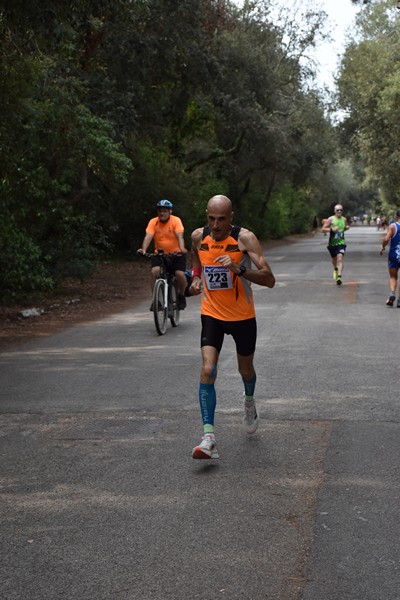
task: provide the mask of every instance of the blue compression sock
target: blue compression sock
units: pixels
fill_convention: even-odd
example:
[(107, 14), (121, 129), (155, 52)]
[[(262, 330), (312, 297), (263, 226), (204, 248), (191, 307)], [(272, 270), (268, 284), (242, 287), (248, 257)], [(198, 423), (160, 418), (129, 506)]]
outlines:
[(246, 380), (242, 378), (244, 384), (245, 392), (245, 401), (248, 402), (252, 402), (253, 400), (256, 383), (256, 375), (254, 372), (254, 376), (250, 380)]
[(214, 384), (205, 384), (199, 383), (199, 400), (203, 424), (204, 433), (214, 433), (214, 417), (216, 405), (216, 393)]

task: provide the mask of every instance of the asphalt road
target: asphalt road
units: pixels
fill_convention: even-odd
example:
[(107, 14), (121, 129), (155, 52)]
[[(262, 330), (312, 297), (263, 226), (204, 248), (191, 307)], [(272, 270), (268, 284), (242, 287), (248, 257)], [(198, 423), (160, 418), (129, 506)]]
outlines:
[(256, 357), (258, 406), (262, 422), (256, 434), (247, 438), (242, 429), (242, 383), (237, 373), (233, 342), (226, 338), (220, 360), (216, 430), (220, 456), (219, 461), (192, 461), (190, 452), (202, 435), (197, 396), (199, 368), (199, 298), (190, 299), (179, 326), (161, 337), (156, 334), (148, 301), (136, 309), (25, 344), (0, 355), (1, 560), (0, 589), (1, 600), (215, 600), (400, 600), (400, 500), (399, 369), (400, 309), (385, 307), (388, 288), (387, 259), (378, 255), (381, 234), (369, 227), (350, 230), (342, 287), (334, 285), (325, 236), (321, 235), (270, 250), (267, 256), (278, 282), (273, 290), (254, 286), (259, 331)]

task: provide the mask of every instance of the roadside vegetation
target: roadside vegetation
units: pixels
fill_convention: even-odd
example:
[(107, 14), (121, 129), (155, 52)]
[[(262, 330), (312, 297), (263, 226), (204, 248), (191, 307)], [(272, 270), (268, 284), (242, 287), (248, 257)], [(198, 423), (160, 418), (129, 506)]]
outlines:
[(139, 245), (158, 199), (169, 198), (189, 232), (204, 221), (205, 204), (212, 194), (225, 193), (233, 200), (237, 222), (254, 230), (263, 239), (308, 232), (314, 219), (326, 217), (335, 201), (345, 204), (347, 214), (390, 212), (399, 201), (398, 136), (400, 84), (398, 16), (395, 2), (362, 2), (357, 31), (347, 47), (339, 73), (337, 99), (316, 88), (311, 51), (326, 34), (324, 12), (304, 9), (302, 25), (291, 14), (290, 7), (279, 15), (272, 14), (273, 2), (263, 0), (245, 1), (242, 8), (226, 0), (83, 0), (34, 2), (4, 0), (0, 8), (0, 78), (2, 83), (0, 137), (0, 301), (9, 302), (54, 290), (63, 277), (89, 278), (95, 271), (98, 258), (131, 255)]

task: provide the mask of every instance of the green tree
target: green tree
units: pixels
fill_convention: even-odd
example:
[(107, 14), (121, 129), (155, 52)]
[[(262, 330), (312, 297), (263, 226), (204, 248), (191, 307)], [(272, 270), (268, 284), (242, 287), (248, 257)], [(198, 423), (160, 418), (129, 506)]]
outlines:
[(399, 199), (400, 176), (398, 171), (399, 151), (398, 141), (399, 137), (400, 97), (400, 67), (397, 59), (400, 48), (398, 34), (398, 22), (393, 3), (385, 1), (376, 3), (359, 15), (357, 37), (346, 49), (338, 82), (340, 105), (347, 115), (344, 125), (345, 134), (352, 147), (355, 157), (363, 166), (366, 178), (373, 179), (383, 195), (392, 197), (394, 201)]
[[(55, 283), (64, 273), (84, 277), (91, 273), (101, 250), (135, 250), (158, 198), (170, 197), (189, 231), (204, 219), (205, 201), (215, 193), (227, 193), (233, 200), (238, 220), (264, 234), (266, 217), (271, 235), (282, 235), (281, 222), (268, 208), (272, 200), (278, 204), (290, 230), (303, 231), (325, 196), (322, 183), (337, 159), (338, 142), (321, 97), (310, 85), (311, 66), (306, 61), (307, 52), (323, 34), (323, 12), (307, 12), (302, 27), (297, 27), (290, 13), (279, 24), (271, 21), (271, 1), (246, 2), (242, 8), (224, 0), (113, 0), (80, 0), (25, 3), (5, 0), (0, 9), (0, 76), (4, 83), (0, 106), (3, 117), (0, 129), (1, 211), (10, 217), (2, 235), (16, 247), (13, 267), (1, 266), (18, 274), (29, 263), (28, 272), (36, 273), (33, 289)], [(389, 108), (395, 100), (387, 94), (385, 102)]]
[[(91, 35), (99, 24), (90, 11), (95, 3), (73, 3), (68, 11), (62, 2), (46, 6), (23, 8), (19, 2), (13, 4), (5, 2), (0, 13), (0, 31), (2, 41), (0, 59), (0, 77), (6, 83), (0, 106), (4, 118), (0, 127), (1, 213), (11, 215), (10, 224), (3, 232), (5, 243), (25, 239), (27, 244), (17, 243), (12, 265), (2, 264), (2, 277), (7, 280), (7, 267), (17, 273), (22, 265), (37, 263), (37, 270), (46, 274), (45, 283), (60, 270), (60, 265), (69, 263), (68, 271), (84, 276), (93, 270), (95, 251), (105, 240), (103, 229), (110, 226), (103, 218), (105, 201), (108, 193), (126, 183), (131, 163), (122, 150), (113, 123), (94, 113), (90, 105), (90, 76), (87, 66)], [(91, 234), (82, 237), (85, 221)], [(81, 260), (84, 242), (86, 261)], [(90, 227), (94, 214), (97, 227)], [(68, 248), (69, 262), (63, 253)]]

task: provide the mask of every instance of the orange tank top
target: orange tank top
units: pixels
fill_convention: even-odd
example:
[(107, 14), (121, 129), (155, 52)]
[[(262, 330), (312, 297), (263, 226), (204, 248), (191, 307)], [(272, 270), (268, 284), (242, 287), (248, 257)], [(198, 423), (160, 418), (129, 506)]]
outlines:
[(202, 268), (202, 281), (203, 285), (201, 314), (210, 316), (223, 321), (240, 321), (256, 317), (252, 291), (249, 281), (238, 276), (214, 260), (222, 255), (229, 255), (239, 266), (243, 265), (250, 270), (251, 264), (249, 256), (245, 253), (239, 250), (238, 239), (240, 227), (233, 227), (231, 233), (226, 239), (217, 242), (211, 238), (209, 228), (204, 226), (202, 242), (198, 253)]

